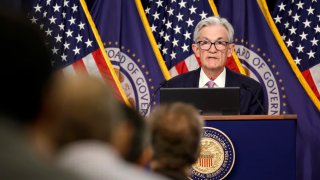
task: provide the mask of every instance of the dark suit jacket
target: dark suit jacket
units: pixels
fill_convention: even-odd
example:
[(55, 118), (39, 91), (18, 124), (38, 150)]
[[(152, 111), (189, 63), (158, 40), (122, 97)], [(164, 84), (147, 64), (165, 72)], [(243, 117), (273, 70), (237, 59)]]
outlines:
[[(258, 101), (259, 100), (263, 106), (264, 96), (262, 86), (258, 82), (251, 78), (232, 71), (226, 68), (226, 82), (225, 87), (240, 87), (240, 114), (264, 114), (264, 110), (259, 106)], [(198, 87), (199, 83), (200, 72), (200, 68), (177, 76), (171, 79), (166, 83), (164, 87), (170, 88), (187, 87)]]

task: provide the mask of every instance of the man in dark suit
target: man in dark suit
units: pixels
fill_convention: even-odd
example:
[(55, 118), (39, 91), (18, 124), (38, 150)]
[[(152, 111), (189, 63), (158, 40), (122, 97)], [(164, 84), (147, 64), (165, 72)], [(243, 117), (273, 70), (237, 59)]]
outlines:
[(201, 63), (201, 67), (195, 70), (175, 77), (168, 81), (165, 86), (169, 88), (182, 87), (196, 87), (203, 88), (226, 87), (240, 87), (240, 114), (265, 114), (265, 111), (263, 107), (263, 96), (264, 98), (262, 87), (258, 82), (251, 78), (232, 71), (225, 66), (227, 58), (231, 56), (234, 49), (233, 39), (234, 31), (232, 26), (225, 18), (217, 17), (209, 17), (199, 22), (196, 27), (194, 33), (194, 44), (191, 46), (196, 57), (200, 59)]

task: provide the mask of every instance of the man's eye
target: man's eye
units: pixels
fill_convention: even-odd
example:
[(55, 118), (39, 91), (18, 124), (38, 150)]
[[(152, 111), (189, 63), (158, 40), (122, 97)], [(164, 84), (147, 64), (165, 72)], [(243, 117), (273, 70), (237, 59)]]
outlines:
[(224, 42), (222, 41), (216, 41), (215, 43), (218, 45), (224, 45)]
[(207, 41), (203, 41), (203, 45), (211, 44), (211, 42)]

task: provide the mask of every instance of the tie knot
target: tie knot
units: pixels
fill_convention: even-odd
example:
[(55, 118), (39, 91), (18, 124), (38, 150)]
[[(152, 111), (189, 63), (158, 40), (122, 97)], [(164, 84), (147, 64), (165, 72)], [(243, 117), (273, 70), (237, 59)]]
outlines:
[(208, 81), (207, 84), (208, 88), (213, 88), (215, 84), (215, 82), (213, 81)]

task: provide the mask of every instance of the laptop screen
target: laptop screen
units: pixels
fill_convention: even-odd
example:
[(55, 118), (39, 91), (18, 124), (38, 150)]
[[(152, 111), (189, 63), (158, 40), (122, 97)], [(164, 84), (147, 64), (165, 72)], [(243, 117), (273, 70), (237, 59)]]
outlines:
[(183, 102), (193, 104), (199, 111), (203, 115), (236, 115), (240, 114), (240, 87), (227, 87), (223, 88), (160, 88), (160, 104), (166, 103), (179, 102)]

